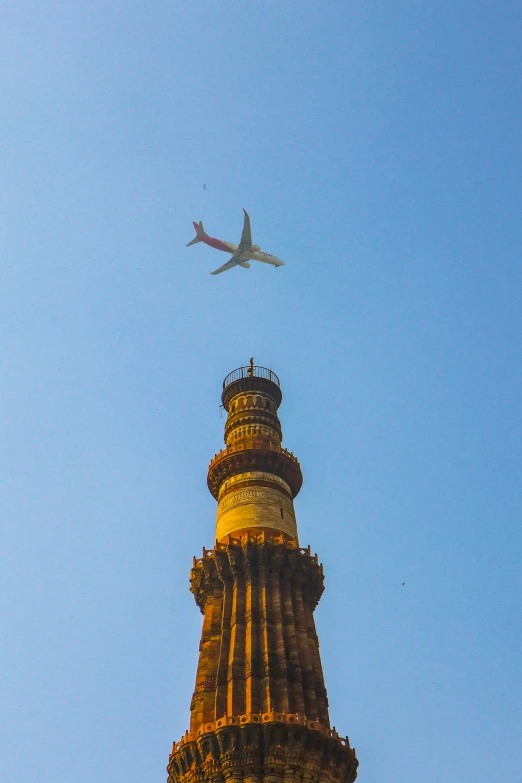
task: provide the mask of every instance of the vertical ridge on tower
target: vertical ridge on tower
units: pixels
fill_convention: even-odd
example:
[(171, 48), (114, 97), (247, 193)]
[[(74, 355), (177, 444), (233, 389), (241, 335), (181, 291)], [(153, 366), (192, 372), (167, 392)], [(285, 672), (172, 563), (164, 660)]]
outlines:
[(190, 730), (174, 745), (168, 767), (169, 783), (226, 783), (351, 783), (356, 779), (358, 762), (348, 740), (331, 728), (313, 612), (323, 592), (323, 568), (315, 554), (299, 546), (293, 500), (301, 488), (302, 476), (299, 463), (293, 454), (282, 447), (282, 431), (277, 412), (282, 399), (279, 379), (270, 369), (255, 366), (252, 358), (249, 366), (239, 368), (224, 378), (222, 403), (227, 413), (224, 448), (210, 461), (207, 485), (218, 502), (214, 548), (194, 560), (190, 580), (191, 590), (204, 617), (195, 689), (191, 704)]

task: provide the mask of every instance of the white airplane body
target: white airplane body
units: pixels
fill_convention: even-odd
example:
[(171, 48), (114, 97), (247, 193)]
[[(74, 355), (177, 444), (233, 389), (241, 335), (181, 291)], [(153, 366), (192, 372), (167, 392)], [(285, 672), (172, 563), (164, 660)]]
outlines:
[(244, 214), (244, 225), (241, 240), (239, 245), (227, 242), (211, 237), (205, 233), (201, 220), (199, 223), (193, 222), (194, 227), (196, 231), (196, 237), (186, 245), (188, 246), (202, 242), (216, 249), (233, 254), (231, 259), (219, 268), (209, 274), (216, 275), (238, 265), (244, 268), (250, 268), (249, 260), (254, 260), (273, 265), (275, 267), (283, 266), (285, 262), (271, 254), (261, 251), (260, 247), (252, 244), (250, 224), (250, 220), (247, 213), (243, 208)]

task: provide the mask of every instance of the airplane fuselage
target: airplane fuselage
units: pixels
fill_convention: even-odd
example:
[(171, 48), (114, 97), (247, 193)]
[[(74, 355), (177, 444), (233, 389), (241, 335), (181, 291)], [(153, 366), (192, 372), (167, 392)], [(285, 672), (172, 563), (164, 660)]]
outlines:
[[(274, 266), (285, 266), (284, 262), (280, 259), (273, 255), (260, 250), (261, 249), (254, 250), (251, 252), (241, 252), (239, 264), (242, 265), (242, 262), (253, 260), (259, 261), (270, 264)], [(218, 250), (229, 253), (235, 254), (238, 249), (238, 245), (215, 238), (206, 234), (200, 238), (202, 242)]]

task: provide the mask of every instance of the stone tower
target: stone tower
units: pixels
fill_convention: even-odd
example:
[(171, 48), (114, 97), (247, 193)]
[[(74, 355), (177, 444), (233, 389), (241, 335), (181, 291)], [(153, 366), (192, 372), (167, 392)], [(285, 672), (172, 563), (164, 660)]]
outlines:
[(229, 374), (223, 384), (222, 403), (228, 415), (225, 427), (225, 448), (212, 459), (208, 473), (208, 488), (217, 501), (216, 545), (194, 561), (190, 579), (191, 590), (204, 617), (189, 731), (173, 747), (168, 766), (168, 783), (351, 783), (356, 779), (358, 762), (347, 738), (340, 737), (330, 726), (327, 698), (313, 613), (323, 591), (323, 567), (310, 552), (299, 545), (293, 501), (303, 483), (298, 459), (281, 446), (282, 432), (277, 412), (282, 399), (278, 377), (271, 371), (251, 363)]

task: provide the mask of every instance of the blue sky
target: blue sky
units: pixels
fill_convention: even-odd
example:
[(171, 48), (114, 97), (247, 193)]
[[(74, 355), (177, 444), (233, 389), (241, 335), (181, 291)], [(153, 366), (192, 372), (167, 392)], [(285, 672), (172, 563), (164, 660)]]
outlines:
[[(481, 783), (520, 779), (521, 414), (521, 7), (517, 3), (323, 2), (32, 2), (7, 0), (1, 26), (0, 289), (0, 471), (2, 668), (0, 777), (8, 783), (163, 782), (171, 743), (187, 729), (202, 618), (187, 588), (192, 557), (213, 542), (215, 503), (206, 488), (206, 465), (222, 445), (221, 379), (253, 357), (282, 377), (284, 442), (301, 460), (305, 482), (296, 504), (301, 542), (318, 552), (326, 571), (326, 591), (316, 612), (332, 722), (358, 750), (361, 783)], [(258, 265), (209, 277), (226, 256), (201, 245), (184, 248), (200, 218), (209, 233), (237, 243), (244, 206), (251, 215), (254, 242), (287, 261), (283, 270)]]

